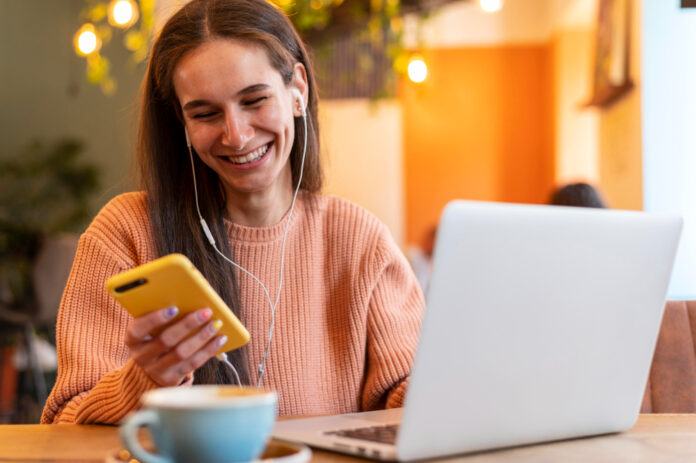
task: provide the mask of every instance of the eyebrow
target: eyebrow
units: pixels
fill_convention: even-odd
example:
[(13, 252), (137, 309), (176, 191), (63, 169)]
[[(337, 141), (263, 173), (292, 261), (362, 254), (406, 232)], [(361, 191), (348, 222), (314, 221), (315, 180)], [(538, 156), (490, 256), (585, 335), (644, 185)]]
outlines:
[[(236, 95), (241, 96), (251, 93), (263, 90), (270, 88), (270, 85), (261, 83), (249, 86), (241, 90)], [(211, 100), (193, 100), (188, 102), (181, 108), (185, 111), (212, 104)]]

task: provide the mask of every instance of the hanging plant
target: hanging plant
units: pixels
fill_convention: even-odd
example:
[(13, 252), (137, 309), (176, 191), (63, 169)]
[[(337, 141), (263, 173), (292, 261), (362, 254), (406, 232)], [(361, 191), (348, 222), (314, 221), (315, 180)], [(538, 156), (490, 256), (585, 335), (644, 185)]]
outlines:
[[(320, 87), (324, 97), (369, 97), (394, 96), (396, 76), (405, 74), (410, 54), (401, 44), (403, 24), (401, 15), (414, 12), (422, 16), (433, 9), (454, 0), (269, 0), (286, 13), (301, 36), (308, 44), (314, 55)], [(131, 61), (136, 64), (145, 61), (148, 55), (153, 25), (155, 0), (86, 0), (86, 6), (80, 15), (84, 22), (73, 38), (76, 53), (86, 58), (86, 80), (100, 87), (105, 94), (110, 95), (116, 91), (116, 82), (112, 75), (112, 63), (102, 52), (102, 47), (113, 40), (121, 40), (123, 46), (131, 52)]]
[(393, 96), (395, 87), (395, 73), (394, 64), (403, 52), (401, 45), (401, 4), (399, 0), (273, 0), (287, 15), (312, 52), (320, 91), (325, 98), (336, 98)]
[(145, 61), (148, 54), (153, 24), (154, 0), (113, 0), (109, 1), (87, 0), (87, 5), (81, 13), (81, 19), (85, 22), (75, 34), (73, 42), (76, 53), (86, 59), (86, 76), (89, 83), (99, 85), (104, 94), (110, 95), (116, 91), (116, 82), (111, 73), (111, 62), (102, 52), (102, 46), (117, 38), (121, 40), (122, 44), (131, 54), (130, 60), (134, 65)]

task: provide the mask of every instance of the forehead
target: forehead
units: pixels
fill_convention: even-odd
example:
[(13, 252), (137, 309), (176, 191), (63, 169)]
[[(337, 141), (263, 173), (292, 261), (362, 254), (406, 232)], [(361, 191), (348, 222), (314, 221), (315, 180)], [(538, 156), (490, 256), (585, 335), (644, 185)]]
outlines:
[(282, 78), (280, 74), (271, 64), (267, 51), (263, 46), (250, 42), (228, 39), (216, 39), (203, 44), (184, 55), (174, 68), (173, 83), (178, 98), (181, 104), (185, 104), (184, 100), (198, 98), (214, 99), (235, 94), (249, 86), (262, 83), (272, 86), (282, 85)]

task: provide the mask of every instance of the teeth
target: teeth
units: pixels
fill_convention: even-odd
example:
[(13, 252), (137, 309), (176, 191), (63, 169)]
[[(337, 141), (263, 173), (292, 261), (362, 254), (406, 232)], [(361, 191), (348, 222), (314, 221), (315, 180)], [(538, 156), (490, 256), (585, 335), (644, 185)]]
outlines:
[(252, 162), (258, 159), (264, 155), (267, 151), (269, 147), (269, 143), (259, 148), (244, 156), (227, 157), (229, 161), (236, 164), (244, 164)]

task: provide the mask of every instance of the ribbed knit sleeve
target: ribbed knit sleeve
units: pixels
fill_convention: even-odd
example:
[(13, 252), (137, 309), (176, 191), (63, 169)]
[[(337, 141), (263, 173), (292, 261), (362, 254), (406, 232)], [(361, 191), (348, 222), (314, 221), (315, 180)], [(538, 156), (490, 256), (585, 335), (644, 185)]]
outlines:
[(142, 393), (157, 386), (137, 364), (129, 360), (129, 354), (124, 342), (126, 329), (131, 317), (121, 306), (110, 297), (103, 286), (107, 278), (139, 263), (138, 249), (146, 238), (145, 233), (130, 234), (125, 225), (136, 222), (144, 216), (144, 206), (136, 195), (116, 199), (104, 208), (81, 238), (59, 311), (56, 330), (59, 367), (57, 380), (44, 408), (42, 423), (60, 422), (75, 423), (118, 423), (130, 411), (136, 408)]
[(417, 344), (423, 306), (423, 296), (414, 274), (403, 254), (394, 242), (386, 228), (382, 225), (380, 236), (365, 275), (366, 280), (373, 282), (369, 300), (367, 322), (367, 355), (366, 378), (362, 398), (362, 410), (369, 410), (402, 406), (404, 396)]

